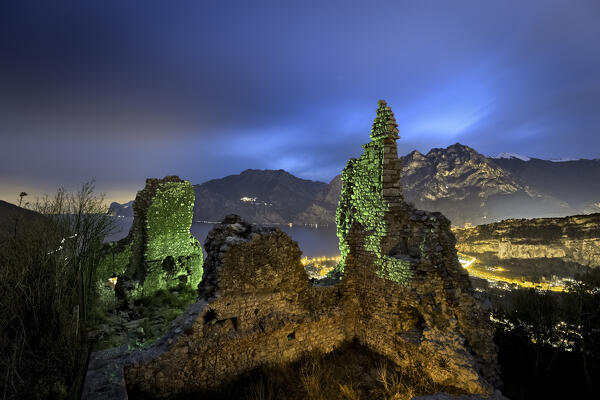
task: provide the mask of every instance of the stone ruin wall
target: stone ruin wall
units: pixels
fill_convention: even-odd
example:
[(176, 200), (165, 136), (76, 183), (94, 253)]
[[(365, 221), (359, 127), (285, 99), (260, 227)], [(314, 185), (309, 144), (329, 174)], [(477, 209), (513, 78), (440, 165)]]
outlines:
[(194, 199), (194, 191), (190, 182), (181, 180), (176, 176), (167, 176), (162, 179), (147, 179), (144, 189), (138, 192), (133, 204), (134, 218), (132, 226), (127, 237), (109, 247), (108, 253), (100, 265), (100, 281), (105, 282), (109, 277), (118, 276), (117, 290), (122, 296), (131, 297), (149, 296), (158, 290), (185, 285), (196, 288), (201, 279), (203, 258), (202, 249), (199, 242), (190, 234)]
[[(208, 235), (205, 245), (208, 255), (197, 302), (173, 323), (168, 333), (149, 349), (133, 353), (121, 359), (127, 391), (148, 397), (163, 398), (218, 389), (242, 374), (262, 365), (293, 362), (309, 351), (328, 353), (345, 342), (356, 340), (403, 366), (417, 366), (436, 382), (455, 387), (469, 393), (488, 395), (500, 384), (489, 316), (475, 300), (467, 274), (458, 263), (449, 221), (440, 214), (416, 210), (403, 201), (399, 184), (400, 169), (395, 142), (397, 135), (393, 115), (385, 103), (380, 103), (371, 143), (364, 146), (366, 152), (361, 159), (350, 161), (344, 172), (343, 190), (338, 213), (339, 231), (344, 271), (343, 279), (335, 286), (321, 287), (311, 285), (300, 261), (301, 253), (296, 243), (277, 229), (259, 227), (245, 223), (238, 216), (229, 216)], [(95, 388), (86, 384), (86, 398), (94, 398)], [(368, 188), (359, 187), (363, 178), (367, 178)], [(362, 210), (368, 202), (372, 209)]]
[(208, 256), (205, 268), (211, 279), (204, 280), (201, 285), (201, 299), (174, 324), (174, 329), (152, 350), (138, 355), (127, 370), (126, 379), (128, 390), (165, 397), (175, 394), (200, 392), (217, 388), (244, 372), (268, 363), (283, 363), (295, 361), (308, 351), (328, 353), (353, 334), (347, 331), (352, 325), (348, 320), (350, 315), (344, 307), (339, 287), (312, 287), (300, 261), (301, 253), (296, 243), (279, 230), (258, 227), (246, 223), (236, 216), (227, 219), (210, 233), (206, 241)]
[[(357, 336), (367, 346), (405, 366), (417, 362), (437, 381), (450, 383), (474, 393), (481, 389), (478, 374), (495, 385), (499, 383), (496, 360), (496, 349), (491, 339), (493, 332), (488, 316), (474, 300), (472, 288), (467, 274), (458, 262), (454, 238), (450, 231), (450, 221), (441, 214), (417, 210), (404, 201), (401, 194), (400, 177), (401, 166), (397, 154), (396, 140), (398, 132), (393, 114), (384, 102), (380, 102), (371, 136), (372, 142), (364, 146), (365, 152), (361, 158), (349, 163), (343, 174), (342, 203), (351, 210), (344, 224), (352, 226), (347, 235), (339, 232), (341, 242), (347, 241), (350, 250), (345, 260), (345, 279), (359, 301)], [(366, 199), (372, 210), (383, 210), (384, 234), (364, 228), (354, 209)], [(373, 174), (374, 167), (381, 187), (378, 196), (374, 195), (357, 176)]]

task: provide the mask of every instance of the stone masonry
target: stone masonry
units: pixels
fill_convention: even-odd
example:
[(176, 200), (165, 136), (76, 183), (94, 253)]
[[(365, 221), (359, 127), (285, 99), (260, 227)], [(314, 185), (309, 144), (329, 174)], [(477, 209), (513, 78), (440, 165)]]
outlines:
[(144, 189), (138, 192), (133, 204), (134, 214), (133, 224), (127, 237), (110, 247), (100, 266), (102, 284), (111, 276), (118, 276), (117, 293), (123, 296), (132, 298), (151, 295), (158, 290), (187, 285), (196, 288), (202, 276), (203, 253), (200, 244), (190, 233), (194, 199), (194, 191), (190, 182), (181, 180), (176, 176), (168, 176), (162, 179), (147, 179)]
[[(323, 287), (311, 285), (300, 261), (301, 253), (296, 243), (279, 230), (247, 224), (236, 216), (229, 216), (209, 233), (204, 247), (208, 253), (198, 299), (171, 327), (169, 333), (147, 350), (132, 353), (124, 363), (123, 379), (130, 395), (140, 394), (146, 398), (165, 398), (217, 389), (244, 373), (264, 364), (281, 364), (297, 360), (308, 351), (328, 352), (348, 341), (357, 340), (401, 366), (417, 366), (435, 381), (474, 394), (492, 396), (494, 388), (500, 385), (489, 316), (476, 301), (467, 275), (458, 262), (450, 223), (443, 215), (416, 210), (403, 201), (400, 185), (400, 167), (396, 147), (397, 131), (392, 112), (384, 102), (380, 102), (370, 143), (364, 146), (363, 158), (350, 160), (344, 171), (342, 193), (338, 213), (340, 243), (344, 276), (337, 285)], [(85, 398), (94, 398), (98, 391), (86, 383)]]
[(355, 333), (361, 342), (376, 351), (389, 357), (400, 365), (418, 362), (435, 381), (463, 388), (471, 393), (486, 393), (487, 384), (499, 385), (496, 348), (492, 341), (493, 331), (488, 315), (475, 300), (467, 272), (459, 264), (455, 248), (455, 239), (450, 230), (450, 221), (441, 214), (417, 210), (404, 201), (401, 193), (400, 178), (401, 165), (397, 155), (397, 127), (393, 114), (384, 101), (380, 101), (369, 144), (363, 146), (365, 150), (362, 158), (350, 160), (342, 175), (342, 191), (338, 213), (338, 233), (340, 244), (347, 243), (348, 253), (344, 259), (344, 271), (345, 291), (358, 307)]
[(305, 352), (314, 350), (326, 353), (352, 336), (352, 313), (345, 311), (341, 287), (312, 287), (300, 261), (301, 253), (296, 243), (280, 230), (247, 224), (237, 216), (227, 216), (221, 225), (216, 226), (208, 235), (205, 245), (208, 255), (205, 265), (205, 274), (199, 288), (200, 299), (176, 320), (170, 333), (159, 341), (154, 348), (132, 357), (132, 363), (126, 370), (127, 391), (140, 392), (162, 398), (184, 393), (191, 393), (214, 389), (243, 373), (266, 363), (284, 363), (296, 360)]

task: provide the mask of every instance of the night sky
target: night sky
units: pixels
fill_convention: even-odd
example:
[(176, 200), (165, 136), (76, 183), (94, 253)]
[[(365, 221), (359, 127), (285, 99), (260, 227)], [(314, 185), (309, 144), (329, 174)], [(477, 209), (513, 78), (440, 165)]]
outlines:
[(92, 177), (110, 200), (127, 201), (142, 187), (146, 178), (175, 174), (197, 183), (254, 168), (285, 169), (303, 178), (327, 181), (340, 172), (348, 158), (361, 154), (361, 144), (367, 142), (378, 99), (386, 99), (397, 117), (400, 133), (399, 154), (462, 142), (487, 155), (510, 152), (543, 158), (599, 158), (600, 152), (600, 4), (599, 0), (481, 1), (283, 1), (228, 1), (224, 0), (164, 1), (12, 1), (0, 1), (0, 198), (14, 203), (21, 189), (36, 194), (63, 186), (71, 188)]

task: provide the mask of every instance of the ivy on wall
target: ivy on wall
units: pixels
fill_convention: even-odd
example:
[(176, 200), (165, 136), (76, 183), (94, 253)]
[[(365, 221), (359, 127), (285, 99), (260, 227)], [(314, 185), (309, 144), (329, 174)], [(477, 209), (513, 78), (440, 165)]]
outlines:
[[(121, 276), (127, 271), (144, 269), (143, 282), (131, 292), (132, 297), (149, 296), (159, 290), (185, 285), (196, 288), (201, 279), (203, 259), (201, 244), (190, 234), (189, 228), (192, 224), (194, 197), (193, 186), (187, 180), (177, 182), (162, 182), (158, 184), (145, 213), (146, 221), (138, 229), (143, 229), (145, 234), (132, 234), (132, 242), (125, 245), (113, 246), (100, 264), (98, 277), (103, 282), (113, 276)], [(143, 249), (143, 254), (134, 257), (134, 249)], [(143, 244), (135, 242), (144, 240)], [(141, 265), (130, 265), (137, 262)]]
[(371, 133), (371, 142), (363, 146), (364, 152), (360, 158), (350, 160), (342, 172), (342, 190), (336, 214), (337, 233), (341, 258), (338, 267), (338, 271), (343, 273), (347, 255), (350, 250), (350, 245), (347, 240), (352, 224), (358, 223), (365, 234), (364, 249), (376, 257), (376, 273), (379, 277), (403, 284), (407, 283), (411, 276), (410, 269), (410, 262), (383, 254), (382, 241), (387, 234), (387, 224), (384, 216), (389, 210), (389, 205), (383, 196), (383, 173), (385, 146), (384, 139), (391, 137), (396, 140), (398, 131), (392, 111), (384, 101), (380, 101), (376, 116)]
[(162, 183), (157, 189), (151, 204), (147, 211), (146, 227), (147, 233), (147, 243), (144, 256), (146, 261), (147, 271), (143, 287), (144, 294), (177, 285), (185, 279), (185, 283), (194, 287), (199, 283), (202, 277), (202, 250), (199, 242), (190, 234), (189, 229), (192, 223), (194, 199), (194, 192), (191, 183), (187, 182), (170, 182)]
[(115, 304), (116, 300), (114, 290), (110, 287), (108, 282), (109, 278), (117, 277), (123, 275), (131, 261), (132, 249), (131, 243), (124, 244), (117, 242), (111, 242), (106, 245), (104, 257), (100, 261), (96, 270), (96, 290), (100, 304), (107, 309), (112, 308)]

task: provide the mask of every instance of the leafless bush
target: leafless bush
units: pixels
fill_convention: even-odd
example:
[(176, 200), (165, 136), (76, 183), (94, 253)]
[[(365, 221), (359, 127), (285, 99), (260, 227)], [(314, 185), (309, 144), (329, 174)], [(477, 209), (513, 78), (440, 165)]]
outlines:
[(39, 199), (30, 208), (42, 215), (16, 224), (19, 231), (0, 245), (0, 370), (4, 375), (0, 377), (1, 399), (24, 398), (78, 398), (88, 355), (86, 328), (87, 315), (93, 295), (94, 273), (105, 235), (112, 229), (112, 220), (106, 213), (107, 209), (102, 196), (95, 195), (93, 182), (87, 182), (75, 193), (69, 193), (60, 188), (54, 196)]

